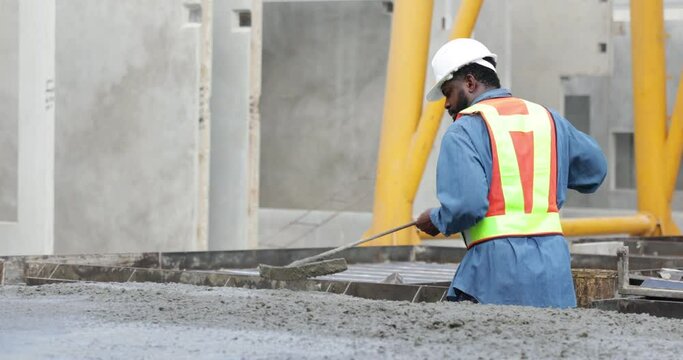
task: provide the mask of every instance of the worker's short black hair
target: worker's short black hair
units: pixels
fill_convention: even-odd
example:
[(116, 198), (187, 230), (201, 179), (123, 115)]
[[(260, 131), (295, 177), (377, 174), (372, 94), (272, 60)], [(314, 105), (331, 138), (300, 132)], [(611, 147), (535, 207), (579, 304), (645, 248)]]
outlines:
[[(453, 78), (462, 80), (468, 74), (470, 74), (480, 82), (490, 87), (497, 88), (501, 87), (499, 79), (496, 72), (484, 66), (475, 63), (471, 63), (464, 66), (455, 72), (453, 74)], [(491, 57), (486, 57), (482, 59), (492, 64), (495, 68), (497, 64), (495, 60)]]

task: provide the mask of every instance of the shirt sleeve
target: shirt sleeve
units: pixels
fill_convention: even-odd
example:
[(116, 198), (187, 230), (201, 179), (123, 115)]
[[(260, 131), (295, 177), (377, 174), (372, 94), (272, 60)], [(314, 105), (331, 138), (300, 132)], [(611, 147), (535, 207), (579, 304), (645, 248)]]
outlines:
[(566, 131), (568, 139), (568, 159), (569, 163), (567, 183), (567, 187), (578, 191), (582, 193), (592, 193), (597, 190), (604, 180), (607, 172), (607, 162), (603, 152), (595, 140), (588, 135), (578, 130), (566, 119), (555, 112), (552, 112), (552, 116), (556, 119), (556, 123), (562, 124)]
[(437, 196), (441, 206), (433, 209), (430, 214), (431, 220), (441, 233), (448, 235), (466, 230), (484, 217), (488, 208), (488, 184), (484, 166), (468, 133), (461, 127), (456, 125), (451, 127), (443, 136), (437, 164)]

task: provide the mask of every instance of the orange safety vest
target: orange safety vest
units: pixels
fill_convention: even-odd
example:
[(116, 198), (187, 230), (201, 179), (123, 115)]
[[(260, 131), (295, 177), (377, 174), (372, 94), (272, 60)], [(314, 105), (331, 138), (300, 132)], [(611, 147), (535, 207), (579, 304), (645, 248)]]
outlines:
[(468, 249), (475, 245), (485, 241), (503, 237), (548, 235), (562, 233), (556, 196), (557, 180), (557, 165), (556, 134), (554, 122), (549, 112), (540, 105), (514, 97), (484, 100), (460, 112), (458, 118), (464, 115), (479, 114), (484, 119), (489, 135), (493, 163), (491, 184), (488, 194), (489, 207), (485, 217), (465, 232), (465, 241)]

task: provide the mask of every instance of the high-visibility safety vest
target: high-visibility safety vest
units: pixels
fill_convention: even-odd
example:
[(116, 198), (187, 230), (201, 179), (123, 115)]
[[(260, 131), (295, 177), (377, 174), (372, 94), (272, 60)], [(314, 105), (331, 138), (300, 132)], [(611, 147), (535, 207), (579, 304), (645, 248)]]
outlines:
[(491, 184), (488, 195), (489, 207), (485, 217), (465, 232), (465, 240), (468, 249), (475, 245), (485, 241), (503, 237), (531, 236), (563, 234), (556, 200), (557, 180), (557, 160), (555, 124), (549, 112), (540, 105), (514, 97), (484, 100), (460, 112), (458, 118), (464, 115), (480, 114), (486, 124), (489, 135), (493, 163)]

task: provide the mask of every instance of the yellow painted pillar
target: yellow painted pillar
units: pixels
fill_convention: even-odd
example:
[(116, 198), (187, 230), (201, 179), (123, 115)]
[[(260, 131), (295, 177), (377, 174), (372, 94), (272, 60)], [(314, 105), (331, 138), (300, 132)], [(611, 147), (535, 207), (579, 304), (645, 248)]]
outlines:
[(667, 136), (665, 148), (665, 155), (667, 170), (667, 180), (666, 187), (669, 204), (671, 204), (675, 190), (676, 182), (683, 153), (683, 71), (679, 77), (679, 83), (676, 101), (671, 118), (671, 122)]
[[(405, 195), (412, 204), (419, 188), (420, 183), (423, 176), (425, 167), (432, 149), (433, 143), (436, 137), (444, 111), (445, 98), (441, 100), (428, 103), (420, 118), (417, 129), (409, 148), (405, 173), (407, 177), (406, 182)], [(458, 11), (450, 37), (450, 39), (470, 37), (476, 23), (483, 1), (484, 0), (463, 0)]]
[(666, 86), (663, 15), (663, 0), (631, 0), (630, 7), (632, 47), (633, 96), (634, 110), (634, 135), (638, 210), (654, 215), (660, 225), (651, 235), (679, 233), (673, 222), (665, 186), (666, 172), (664, 150), (666, 135)]
[[(412, 221), (412, 203), (403, 195), (405, 162), (409, 145), (422, 110), (433, 6), (433, 0), (395, 0), (394, 5), (384, 105), (375, 189), (375, 198), (373, 212), (373, 224), (366, 234), (372, 235), (402, 224)], [(419, 242), (415, 229), (410, 228), (371, 242), (370, 245), (400, 245), (414, 244)]]

